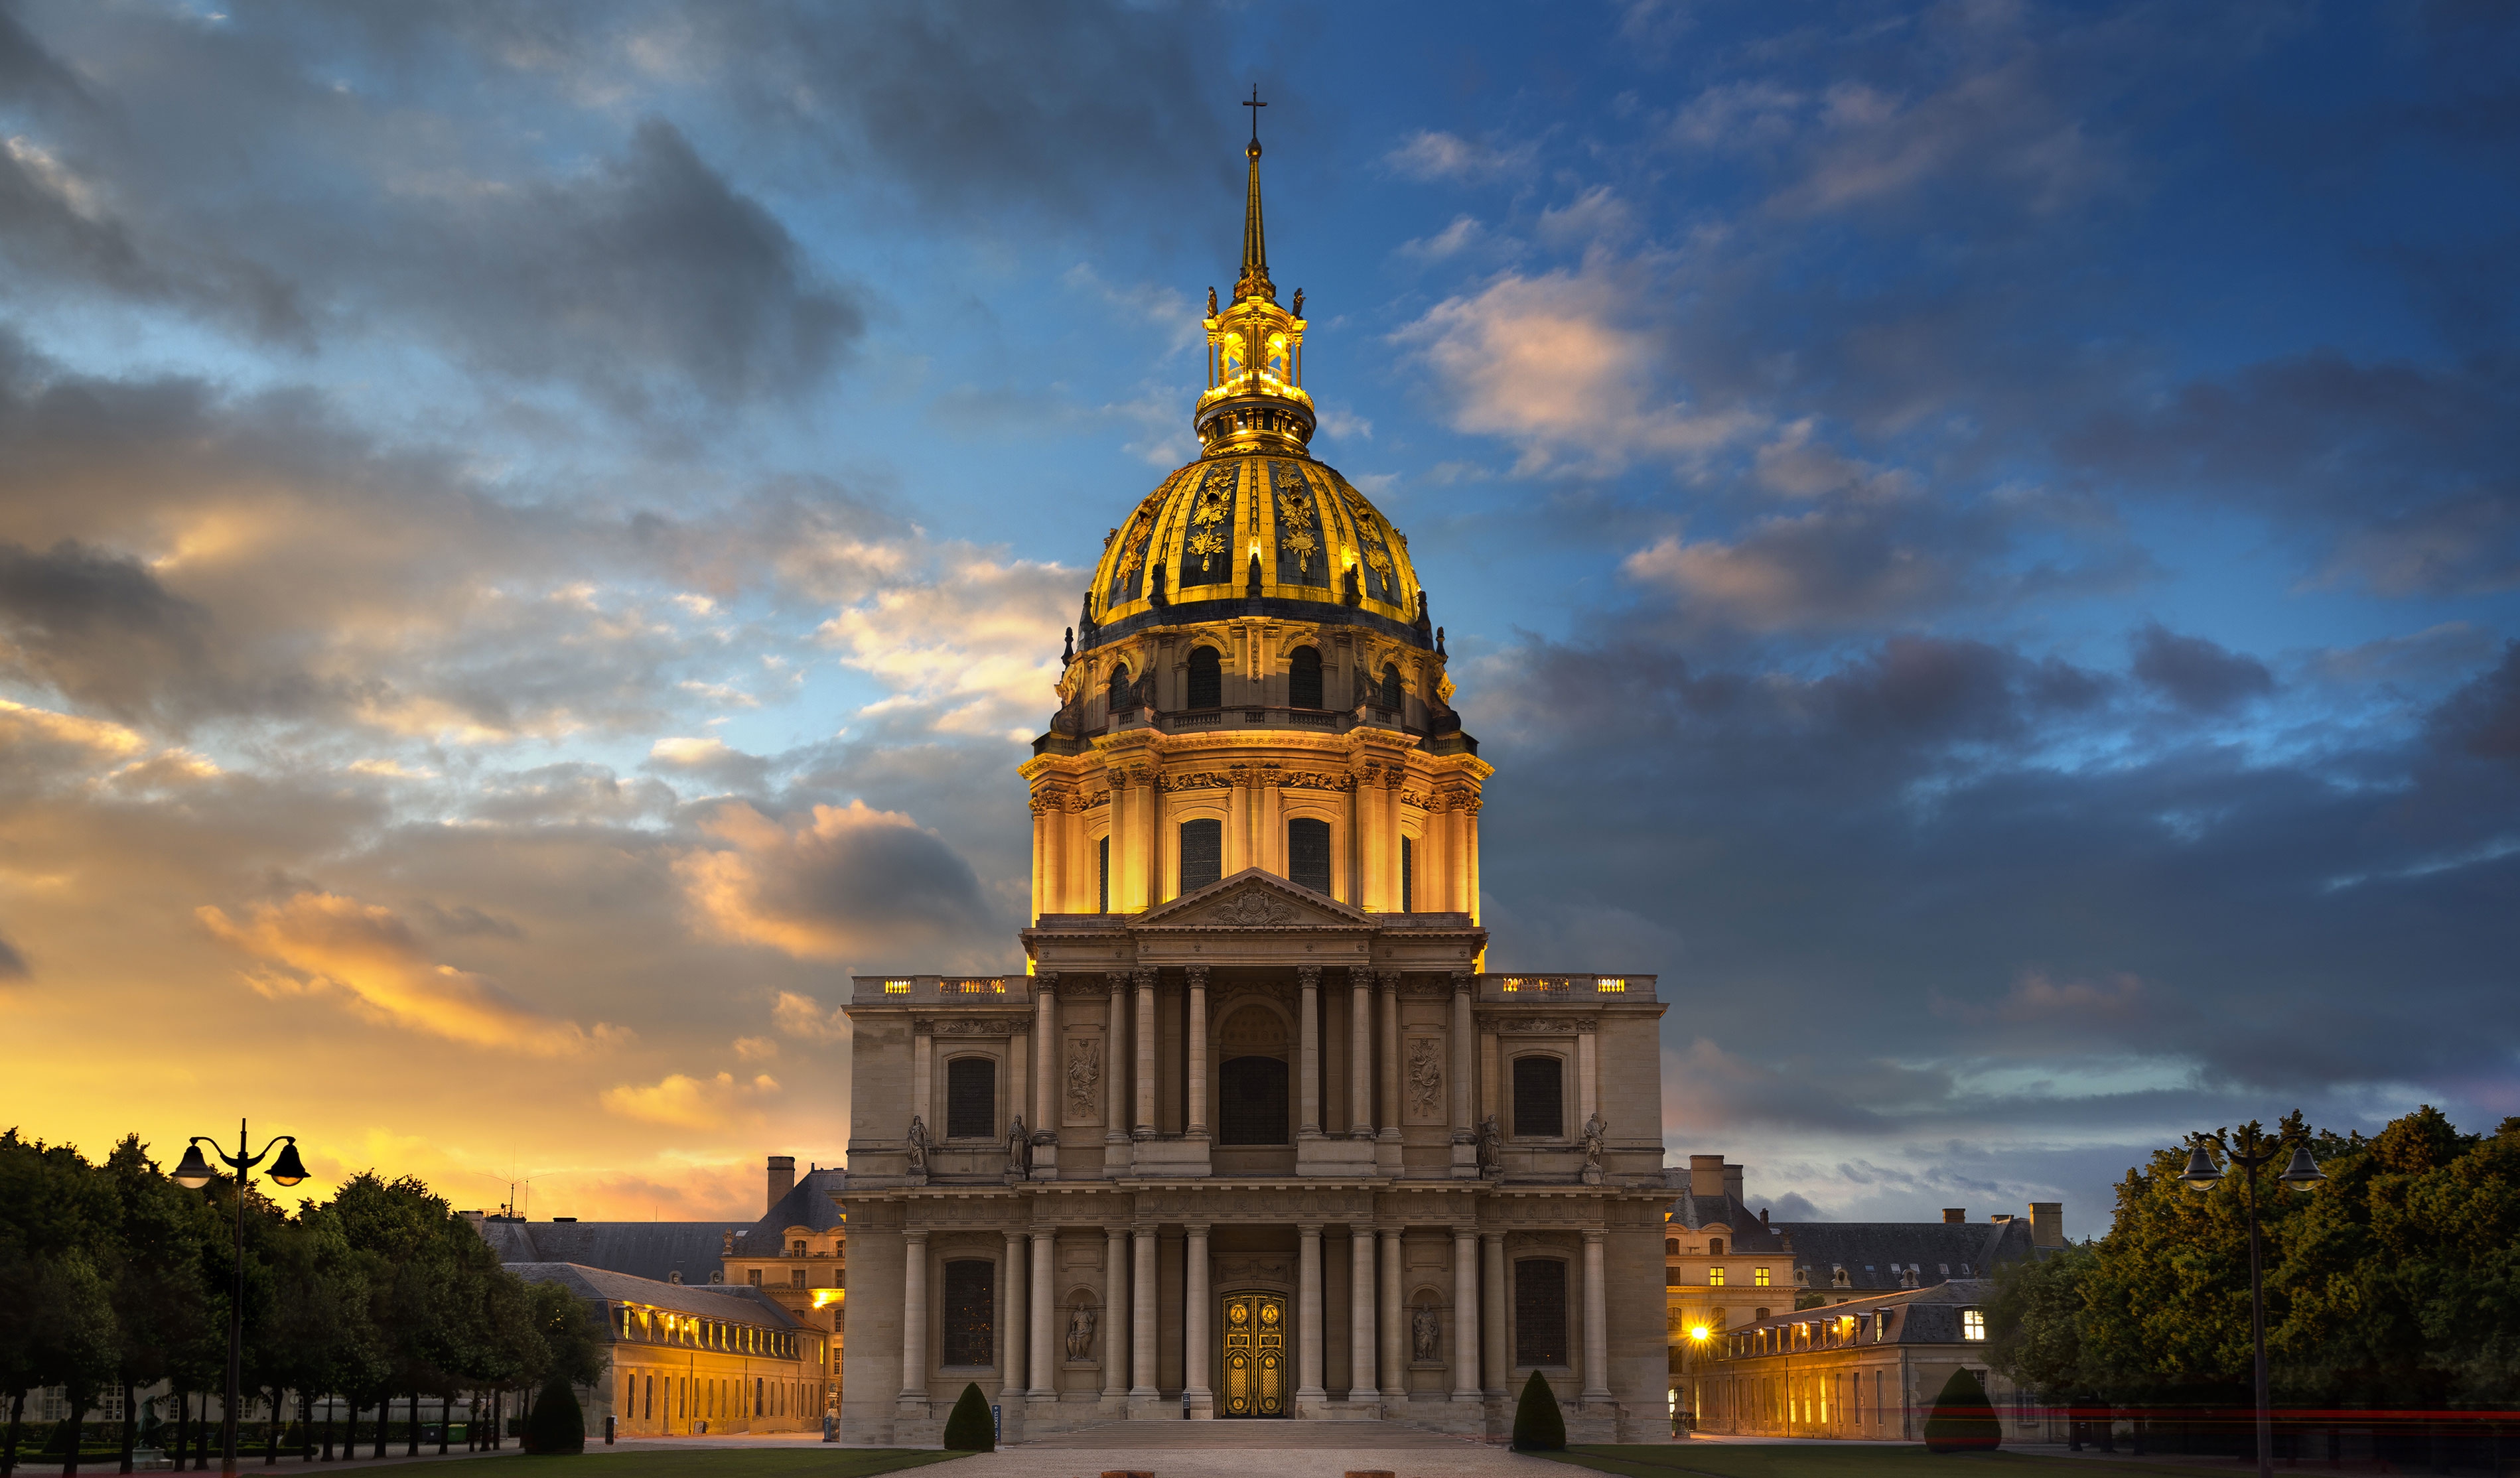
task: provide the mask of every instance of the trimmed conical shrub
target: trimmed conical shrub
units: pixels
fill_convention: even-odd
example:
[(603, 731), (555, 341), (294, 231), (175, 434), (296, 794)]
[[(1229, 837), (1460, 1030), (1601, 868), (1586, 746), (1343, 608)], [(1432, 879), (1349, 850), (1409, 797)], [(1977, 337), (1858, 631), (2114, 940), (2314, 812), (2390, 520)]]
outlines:
[(1924, 1439), (1929, 1452), (1939, 1454), (1994, 1451), (2000, 1447), (2001, 1428), (1986, 1391), (1975, 1372), (1964, 1367), (1954, 1372), (1933, 1405), (1924, 1426)]
[(539, 1394), (525, 1425), (526, 1450), (539, 1455), (583, 1454), (585, 1447), (584, 1416), (572, 1387), (564, 1378), (555, 1377)]
[(944, 1429), (942, 1445), (948, 1451), (970, 1452), (993, 1452), (995, 1447), (995, 1434), (988, 1404), (976, 1383), (968, 1383), (952, 1410)]
[(1520, 1396), (1513, 1422), (1510, 1445), (1513, 1450), (1527, 1452), (1563, 1451), (1567, 1443), (1562, 1413), (1552, 1390), (1538, 1370), (1533, 1370)]

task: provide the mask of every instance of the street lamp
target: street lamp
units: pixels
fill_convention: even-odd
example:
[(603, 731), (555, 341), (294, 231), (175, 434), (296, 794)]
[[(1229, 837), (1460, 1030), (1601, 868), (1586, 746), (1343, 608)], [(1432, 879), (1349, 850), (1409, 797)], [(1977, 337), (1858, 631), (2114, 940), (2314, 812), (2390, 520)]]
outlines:
[(238, 1471), (238, 1411), (241, 1398), (241, 1320), (244, 1291), (244, 1227), (246, 1194), (251, 1169), (278, 1151), (267, 1174), (274, 1184), (290, 1187), (308, 1178), (292, 1136), (281, 1136), (267, 1142), (261, 1153), (249, 1153), (245, 1120), (241, 1119), (238, 1154), (229, 1157), (212, 1139), (193, 1136), (172, 1179), (188, 1188), (202, 1189), (218, 1175), (204, 1158), (201, 1146), (209, 1143), (212, 1155), (238, 1174), (235, 1232), (235, 1278), (231, 1304), (226, 1391), (223, 1411), (222, 1478), (236, 1478)]
[[(2269, 1138), (2254, 1119), (2237, 1130), (2238, 1148), (2216, 1133), (2189, 1135), (2191, 1153), (2180, 1179), (2199, 1193), (2210, 1189), (2223, 1179), (2226, 1170), (2218, 1169), (2206, 1147), (2209, 1143), (2221, 1151), (2228, 1168), (2239, 1170), (2246, 1177), (2254, 1371), (2255, 1417), (2259, 1478), (2272, 1478), (2272, 1429), (2269, 1368), (2266, 1351), (2256, 1171), (2280, 1156), (2294, 1136), (2290, 1129)], [(2293, 1144), (2290, 1160), (2279, 1181), (2304, 1193), (2329, 1179), (2316, 1164), (2306, 1142)]]

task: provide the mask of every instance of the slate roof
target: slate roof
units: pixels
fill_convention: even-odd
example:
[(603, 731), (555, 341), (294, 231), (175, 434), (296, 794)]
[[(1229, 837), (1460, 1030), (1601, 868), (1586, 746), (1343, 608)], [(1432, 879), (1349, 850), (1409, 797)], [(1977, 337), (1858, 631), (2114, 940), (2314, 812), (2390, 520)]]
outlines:
[[(2035, 1257), (2030, 1222), (2019, 1218), (2003, 1223), (1777, 1223), (1774, 1229), (1788, 1240), (1791, 1265), (1808, 1271), (1807, 1281), (1794, 1284), (1816, 1291), (1886, 1292), (1904, 1287), (1902, 1269), (1916, 1267), (1915, 1286), (1925, 1287), (1959, 1278), (1989, 1276), (1995, 1267)], [(1843, 1267), (1846, 1282), (1838, 1283), (1834, 1272)]]
[[(1865, 1334), (1854, 1346), (1831, 1346), (1827, 1349), (1868, 1347), (1873, 1345), (1961, 1344), (1961, 1310), (1970, 1307), (1982, 1307), (1995, 1296), (1993, 1279), (1954, 1277), (1931, 1286), (1850, 1301), (1821, 1309), (1778, 1313), (1765, 1320), (1739, 1324), (1724, 1331), (1728, 1337), (1806, 1321), (1896, 1309), (1888, 1339), (1876, 1340)], [(1722, 1358), (1746, 1360), (1789, 1358), (1818, 1352), (1789, 1350), (1738, 1356), (1727, 1354)]]
[(732, 1323), (783, 1330), (807, 1328), (781, 1306), (750, 1286), (672, 1284), (566, 1262), (509, 1263), (509, 1270), (528, 1281), (560, 1284), (584, 1299), (639, 1304)]
[(727, 1232), (750, 1230), (750, 1224), (728, 1222), (520, 1222), (485, 1218), (478, 1226), (481, 1233), (505, 1265), (569, 1264), (665, 1283), (677, 1273), (685, 1284), (707, 1284), (719, 1276)]
[(1684, 1189), (1667, 1209), (1672, 1223), (1693, 1230), (1720, 1224), (1730, 1230), (1732, 1240), (1727, 1252), (1747, 1255), (1783, 1252), (1784, 1242), (1777, 1231), (1764, 1225), (1756, 1212), (1731, 1193), (1715, 1196), (1698, 1195)]
[(803, 1226), (814, 1232), (828, 1232), (842, 1225), (841, 1208), (836, 1198), (844, 1194), (847, 1183), (845, 1169), (817, 1167), (799, 1178), (790, 1191), (739, 1238), (738, 1248), (758, 1254), (764, 1246), (776, 1251), (782, 1244), (786, 1228)]

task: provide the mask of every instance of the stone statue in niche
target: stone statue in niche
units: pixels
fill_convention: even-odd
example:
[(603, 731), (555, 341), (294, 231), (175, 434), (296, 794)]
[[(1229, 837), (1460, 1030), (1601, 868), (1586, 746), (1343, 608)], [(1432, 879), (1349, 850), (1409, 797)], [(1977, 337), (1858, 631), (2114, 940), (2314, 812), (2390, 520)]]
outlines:
[(1008, 1137), (1008, 1177), (1012, 1180), (1027, 1180), (1031, 1167), (1031, 1137), (1019, 1113), (1012, 1120)]
[(1091, 1119), (1096, 1111), (1101, 1072), (1099, 1038), (1078, 1038), (1072, 1040), (1066, 1069), (1066, 1087), (1069, 1114), (1076, 1119)]
[(1432, 1038), (1417, 1038), (1412, 1041), (1408, 1078), (1414, 1110), (1421, 1116), (1432, 1116), (1439, 1107), (1443, 1086), (1442, 1054), (1438, 1042)]
[(1606, 1123), (1597, 1110), (1588, 1119), (1583, 1131), (1586, 1157), (1588, 1164), (1597, 1169), (1600, 1166), (1606, 1143)]
[(930, 1137), (922, 1117), (914, 1112), (911, 1118), (906, 1138), (908, 1148), (908, 1170), (911, 1175), (922, 1177), (927, 1173)]
[(1414, 1310), (1412, 1321), (1412, 1358), (1414, 1362), (1431, 1364), (1439, 1361), (1440, 1334), (1440, 1314), (1434, 1306), (1420, 1305)]
[(1097, 1311), (1092, 1305), (1081, 1302), (1071, 1307), (1064, 1342), (1066, 1357), (1069, 1361), (1084, 1362), (1092, 1359), (1098, 1317)]
[(1477, 1166), (1483, 1175), (1502, 1174), (1502, 1136), (1495, 1114), (1488, 1114), (1477, 1129)]

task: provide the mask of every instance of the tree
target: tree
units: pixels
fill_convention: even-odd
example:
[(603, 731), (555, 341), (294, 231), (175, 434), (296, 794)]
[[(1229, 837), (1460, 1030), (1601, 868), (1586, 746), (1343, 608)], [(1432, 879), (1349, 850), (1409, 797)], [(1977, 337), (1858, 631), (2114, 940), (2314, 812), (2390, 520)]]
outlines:
[(2001, 1428), (1984, 1386), (1974, 1371), (1963, 1366), (1953, 1373), (1934, 1403), (1924, 1425), (1924, 1440), (1929, 1453), (1993, 1452), (2001, 1445)]
[(2067, 1247), (2050, 1256), (2006, 1264), (1996, 1273), (1997, 1291), (1987, 1307), (1989, 1364), (2047, 1404), (2073, 1409), (2075, 1425), (2070, 1440), (2079, 1452), (2086, 1409), (2099, 1402), (2102, 1382), (2087, 1366), (2082, 1337), (2087, 1276), (2094, 1259), (2089, 1247)]
[(584, 1415), (570, 1380), (556, 1374), (543, 1385), (525, 1427), (527, 1451), (540, 1455), (583, 1454), (585, 1446)]
[(1523, 1452), (1551, 1452), (1565, 1450), (1566, 1438), (1562, 1414), (1552, 1390), (1536, 1368), (1531, 1373), (1520, 1395), (1511, 1433), (1511, 1449)]
[(224, 1331), (212, 1318), (212, 1301), (202, 1274), (202, 1248), (224, 1232), (205, 1204), (163, 1175), (134, 1134), (118, 1143), (101, 1168), (117, 1212), (117, 1233), (111, 1251), (108, 1280), (117, 1334), (116, 1376), (122, 1390), (125, 1415), (121, 1444), (126, 1463), (131, 1457), (140, 1426), (135, 1392), (166, 1379), (183, 1388), (186, 1375), (207, 1370), (224, 1358)]
[(942, 1445), (947, 1451), (966, 1452), (991, 1452), (995, 1450), (995, 1431), (986, 1401), (976, 1383), (968, 1383), (952, 1410), (943, 1431)]

